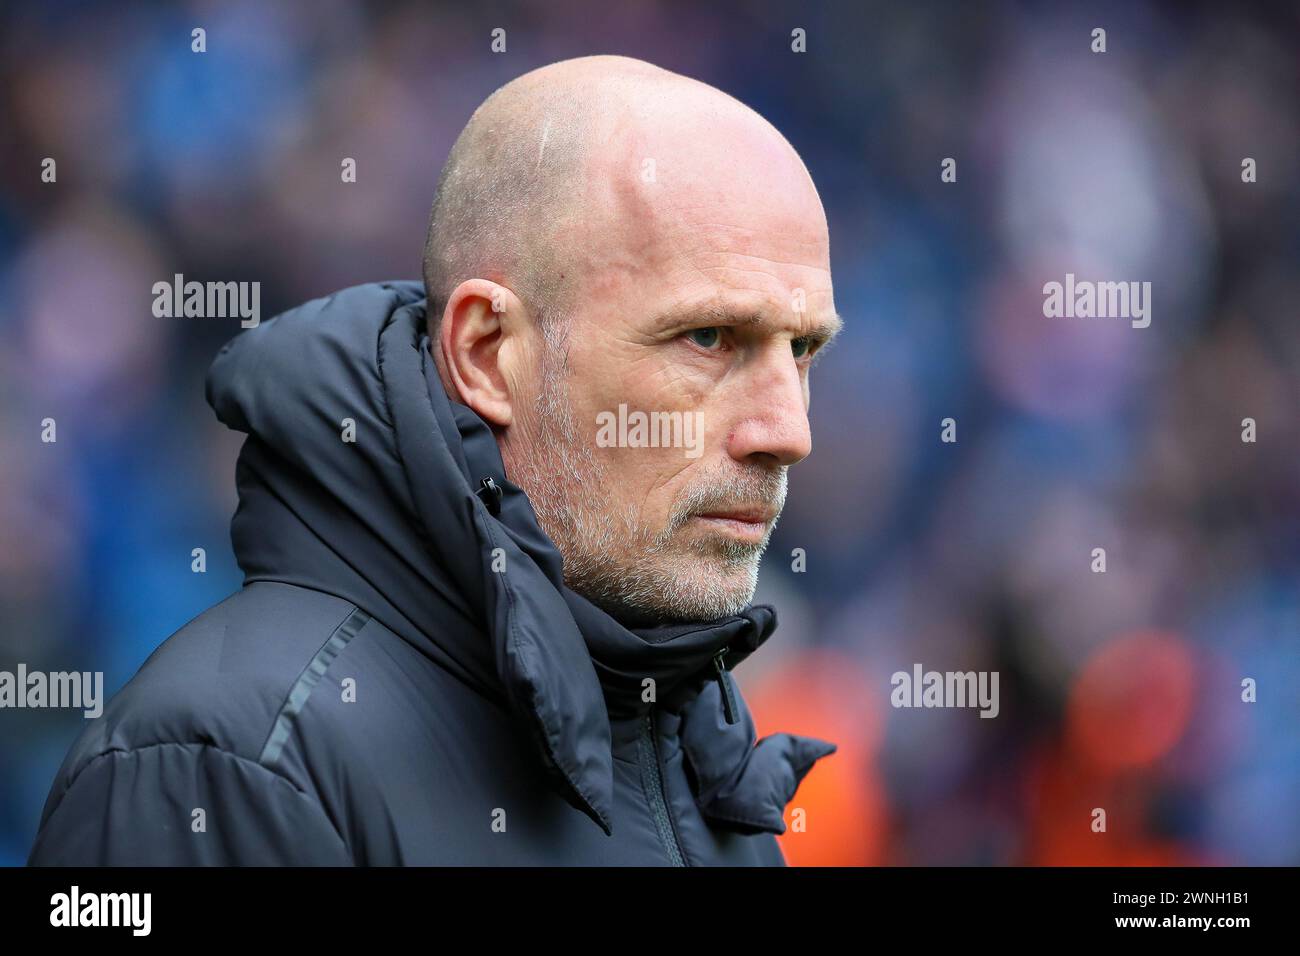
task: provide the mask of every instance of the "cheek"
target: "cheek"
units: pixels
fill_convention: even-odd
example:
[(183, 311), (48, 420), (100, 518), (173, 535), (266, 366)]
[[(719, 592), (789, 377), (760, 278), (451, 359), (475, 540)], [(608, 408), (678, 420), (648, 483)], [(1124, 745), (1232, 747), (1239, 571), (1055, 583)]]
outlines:
[[(709, 394), (697, 369), (671, 361), (666, 349), (628, 346), (621, 348), (617, 345), (598, 351), (570, 351), (568, 387), (579, 437), (588, 446), (606, 471), (608, 500), (642, 527), (659, 528), (667, 521), (676, 501), (711, 450), (706, 443), (713, 437), (703, 399)], [(635, 441), (629, 418), (634, 412), (694, 414), (691, 431), (677, 434), (689, 442), (682, 447), (630, 447), (607, 443), (626, 437)], [(616, 425), (621, 419), (630, 427), (621, 435)]]
[(565, 385), (577, 420), (583, 424), (592, 422), (599, 412), (616, 408), (620, 400), (619, 396), (621, 376), (620, 371), (624, 363), (617, 354), (613, 354), (608, 350), (585, 348), (573, 342), (568, 351)]
[(615, 447), (596, 447), (595, 452), (605, 471), (607, 505), (634, 525), (651, 532), (657, 532), (666, 526), (677, 502), (687, 487), (697, 465), (696, 461), (685, 458), (679, 448)]
[(698, 467), (696, 461), (684, 458), (680, 448), (637, 448), (620, 450), (621, 499), (641, 525), (657, 531), (664, 527)]

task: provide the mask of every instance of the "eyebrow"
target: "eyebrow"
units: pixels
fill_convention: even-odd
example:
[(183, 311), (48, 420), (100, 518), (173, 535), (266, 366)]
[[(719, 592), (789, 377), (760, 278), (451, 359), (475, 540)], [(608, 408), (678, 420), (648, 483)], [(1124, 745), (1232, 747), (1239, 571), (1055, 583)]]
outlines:
[[(697, 328), (713, 326), (757, 326), (767, 324), (768, 318), (761, 313), (745, 310), (738, 310), (711, 302), (676, 307), (656, 316), (651, 325), (652, 332), (659, 333), (676, 329)], [(827, 345), (842, 329), (844, 324), (843, 317), (836, 312), (832, 312), (821, 319), (799, 337), (810, 339), (819, 346)]]

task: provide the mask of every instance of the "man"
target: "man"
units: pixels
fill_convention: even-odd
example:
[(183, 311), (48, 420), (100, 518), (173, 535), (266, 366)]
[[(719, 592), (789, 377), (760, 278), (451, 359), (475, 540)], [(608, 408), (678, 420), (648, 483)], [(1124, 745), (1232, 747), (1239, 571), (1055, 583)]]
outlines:
[(781, 733), (756, 742), (754, 724), (729, 672), (772, 634), (772, 609), (750, 606), (760, 558), (784, 500), (787, 468), (809, 454), (808, 372), (815, 353), (835, 333), (826, 221), (815, 188), (794, 149), (756, 113), (709, 86), (626, 57), (589, 57), (549, 65), (502, 87), (478, 109), (454, 146), (438, 186), (425, 253), (424, 283), (391, 282), (346, 289), (243, 332), (220, 352), (208, 373), (207, 396), (223, 423), (248, 435), (236, 468), (240, 500), (231, 533), (246, 585), (166, 640), (73, 748), (51, 788), (31, 864), (399, 864), (782, 865), (783, 812), (804, 775), (833, 744)]

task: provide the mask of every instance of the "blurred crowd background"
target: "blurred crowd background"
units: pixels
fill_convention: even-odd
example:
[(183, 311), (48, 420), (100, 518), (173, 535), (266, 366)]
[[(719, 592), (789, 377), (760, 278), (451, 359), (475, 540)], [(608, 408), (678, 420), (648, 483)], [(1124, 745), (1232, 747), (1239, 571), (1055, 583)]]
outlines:
[[(203, 398), (203, 372), (239, 319), (155, 319), (150, 286), (181, 272), (187, 279), (261, 282), (263, 316), (358, 282), (417, 277), (428, 210), (442, 159), (475, 106), (503, 82), (546, 62), (595, 52), (635, 55), (718, 86), (766, 115), (804, 156), (828, 211), (837, 306), (848, 328), (813, 373), (813, 455), (792, 470), (789, 500), (764, 565), (758, 600), (777, 605), (781, 628), (736, 674), (763, 732), (811, 733), (841, 745), (807, 777), (793, 805), (806, 811), (807, 831), (780, 838), (791, 864), (1300, 864), (1300, 9), (1297, 5), (979, 3), (707, 4), (534, 2), (456, 6), (395, 2), (47, 3), (5, 4), (0, 37), (0, 669), (99, 670), (115, 692), (164, 638), (240, 585), (228, 538), (239, 437), (219, 426)], [(24, 863), (55, 771), (84, 722), (80, 711), (0, 710), (0, 864)], [(1152, 323), (1043, 317), (1043, 284), (1066, 275), (1152, 282)], [(925, 669), (999, 671), (1001, 715), (890, 707), (891, 673)], [(358, 182), (340, 183), (342, 158), (356, 159)], [(190, 52), (193, 27), (207, 30), (207, 53)], [(57, 183), (40, 181), (43, 158), (57, 159)], [(57, 420), (57, 443), (41, 443), (43, 418)], [(793, 28), (807, 30), (807, 53), (791, 52)], [(940, 442), (942, 419), (956, 420), (957, 442)], [(206, 549), (207, 573), (191, 572), (193, 548)], [(489, 52), (495, 27), (506, 29), (506, 53)], [(940, 181), (945, 157), (957, 159), (957, 182)], [(1107, 810), (1107, 833), (1092, 832), (1094, 807)], [(1106, 53), (1091, 52), (1093, 28), (1106, 29)], [(1258, 682), (1257, 703), (1241, 701), (1245, 677)], [(1257, 182), (1242, 182), (1243, 158), (1257, 161)], [(1257, 442), (1242, 442), (1242, 419), (1256, 420)], [(806, 572), (791, 570), (792, 549), (806, 549)], [(1091, 570), (1096, 547), (1107, 550), (1106, 573)]]

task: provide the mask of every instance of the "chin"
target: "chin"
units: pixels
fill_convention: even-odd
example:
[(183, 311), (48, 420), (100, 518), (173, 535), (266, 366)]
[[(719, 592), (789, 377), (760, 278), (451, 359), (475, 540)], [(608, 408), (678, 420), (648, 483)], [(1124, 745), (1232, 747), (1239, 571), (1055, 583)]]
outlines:
[(676, 562), (671, 566), (659, 568), (652, 572), (620, 577), (619, 582), (604, 581), (602, 585), (574, 588), (625, 624), (631, 626), (668, 622), (710, 621), (738, 614), (751, 604), (755, 590), (757, 571), (740, 573), (720, 569), (716, 562), (704, 563), (693, 561), (687, 569)]
[(757, 572), (726, 573), (713, 564), (701, 575), (692, 575), (687, 579), (679, 578), (676, 587), (664, 595), (666, 605), (671, 605), (671, 611), (678, 620), (710, 620), (734, 615), (744, 610), (752, 601), (756, 588)]

